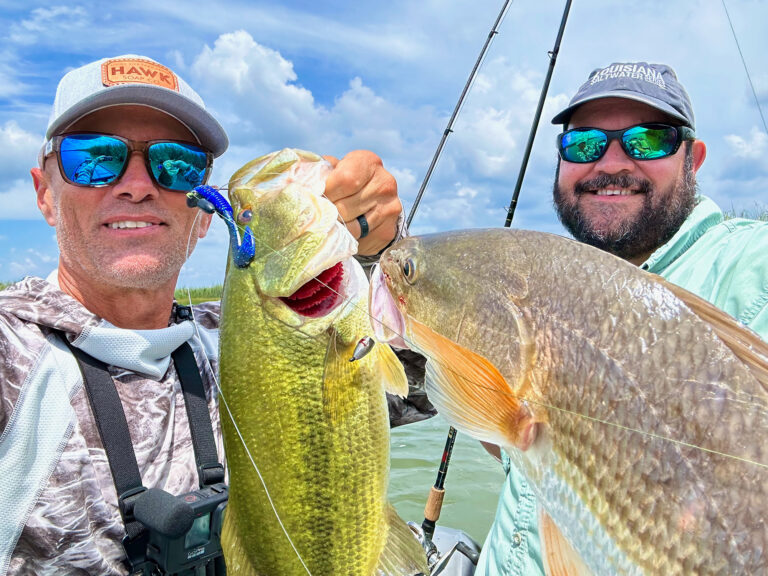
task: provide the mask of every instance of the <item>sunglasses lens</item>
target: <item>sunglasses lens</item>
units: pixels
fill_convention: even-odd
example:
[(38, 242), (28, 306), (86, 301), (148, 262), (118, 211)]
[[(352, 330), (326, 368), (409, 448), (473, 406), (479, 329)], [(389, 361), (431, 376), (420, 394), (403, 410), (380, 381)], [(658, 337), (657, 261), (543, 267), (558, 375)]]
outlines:
[(622, 142), (627, 153), (632, 158), (645, 160), (665, 157), (669, 155), (676, 149), (677, 139), (677, 130), (671, 126), (659, 126), (655, 127), (643, 126), (637, 126), (627, 130), (622, 137)]
[(127, 145), (120, 140), (107, 136), (95, 134), (78, 134), (62, 138), (59, 151), (59, 157), (62, 170), (68, 180), (76, 184), (96, 186), (109, 184), (121, 175), (127, 156)]
[(148, 158), (155, 180), (163, 187), (177, 191), (188, 192), (206, 181), (209, 164), (208, 154), (200, 148), (193, 145), (172, 142), (161, 142), (150, 145), (148, 152)]
[(581, 130), (577, 129), (566, 132), (561, 135), (559, 145), (561, 157), (568, 162), (579, 163), (586, 163), (593, 162), (601, 157), (606, 146), (607, 140), (607, 136), (601, 131), (593, 129), (589, 129)]

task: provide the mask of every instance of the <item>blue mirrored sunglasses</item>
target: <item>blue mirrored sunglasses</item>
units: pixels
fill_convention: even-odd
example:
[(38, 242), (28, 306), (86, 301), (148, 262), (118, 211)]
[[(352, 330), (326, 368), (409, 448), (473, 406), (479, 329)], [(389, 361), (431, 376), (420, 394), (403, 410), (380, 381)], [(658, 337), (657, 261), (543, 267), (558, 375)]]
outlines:
[(634, 126), (620, 130), (605, 130), (588, 127), (577, 128), (560, 133), (557, 138), (558, 151), (563, 160), (575, 163), (588, 163), (598, 161), (604, 154), (612, 140), (618, 139), (624, 152), (633, 160), (650, 160), (667, 157), (676, 153), (682, 141), (696, 139), (694, 130), (685, 126), (676, 126), (658, 123), (648, 123)]
[(55, 152), (62, 177), (71, 185), (87, 187), (101, 187), (115, 184), (125, 172), (130, 156), (135, 151), (142, 151), (149, 175), (161, 187), (173, 191), (188, 192), (207, 181), (213, 160), (213, 154), (195, 143), (167, 140), (135, 141), (111, 134), (95, 133), (73, 133), (53, 137), (46, 145), (45, 155)]

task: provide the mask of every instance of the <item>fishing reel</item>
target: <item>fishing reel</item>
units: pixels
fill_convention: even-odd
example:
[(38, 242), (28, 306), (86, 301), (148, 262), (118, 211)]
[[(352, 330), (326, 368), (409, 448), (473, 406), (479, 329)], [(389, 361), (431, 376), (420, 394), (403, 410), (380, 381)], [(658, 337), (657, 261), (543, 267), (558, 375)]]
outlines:
[(421, 544), (426, 553), (428, 566), (430, 571), (428, 576), (438, 576), (446, 570), (450, 561), (454, 556), (456, 551), (468, 559), (472, 566), (476, 566), (479, 558), (479, 551), (468, 544), (460, 538), (448, 549), (442, 553), (431, 537), (434, 535), (434, 523), (430, 530), (426, 530), (421, 526), (414, 522), (407, 522), (409, 527)]

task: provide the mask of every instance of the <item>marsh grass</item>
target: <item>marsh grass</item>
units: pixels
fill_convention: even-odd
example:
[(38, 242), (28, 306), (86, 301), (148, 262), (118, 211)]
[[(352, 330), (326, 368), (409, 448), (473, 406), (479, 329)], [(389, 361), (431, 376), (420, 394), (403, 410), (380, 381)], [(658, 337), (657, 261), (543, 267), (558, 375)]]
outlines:
[[(222, 294), (223, 286), (221, 284), (213, 286), (200, 288), (176, 288), (174, 296), (179, 303), (184, 304), (188, 303), (190, 296), (193, 304), (198, 304), (204, 302), (216, 300), (220, 300)], [(14, 283), (12, 282), (0, 282), (0, 291)]]
[(737, 213), (732, 209), (723, 211), (724, 217), (726, 220), (734, 218), (742, 218), (763, 221), (768, 221), (768, 206), (756, 203), (754, 208), (750, 209), (743, 209)]
[(210, 287), (194, 288), (177, 288), (175, 291), (174, 296), (178, 303), (185, 305), (189, 303), (191, 297), (192, 304), (198, 304), (209, 301), (220, 300), (222, 294), (223, 286), (219, 284)]

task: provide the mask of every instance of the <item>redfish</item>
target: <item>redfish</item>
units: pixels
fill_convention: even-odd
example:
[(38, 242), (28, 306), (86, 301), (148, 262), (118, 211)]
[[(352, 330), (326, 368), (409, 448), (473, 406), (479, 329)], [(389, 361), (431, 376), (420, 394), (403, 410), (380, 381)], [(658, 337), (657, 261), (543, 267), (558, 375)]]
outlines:
[(414, 349), (427, 357), (427, 389), (430, 400), (449, 421), (476, 438), (502, 446), (533, 487), (542, 508), (542, 540), (545, 562), (551, 572), (573, 574), (767, 574), (768, 562), (768, 347), (758, 336), (709, 303), (608, 253), (558, 236), (520, 230), (494, 229), (453, 232), (401, 240), (382, 254), (379, 272), (372, 277), (371, 310), (382, 326), (376, 330), (382, 339)]

